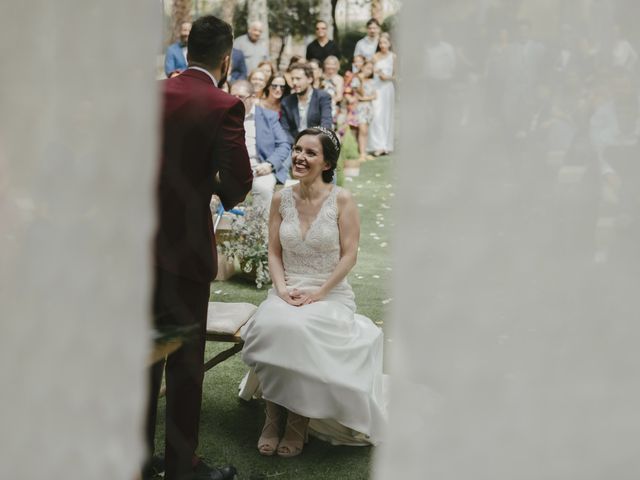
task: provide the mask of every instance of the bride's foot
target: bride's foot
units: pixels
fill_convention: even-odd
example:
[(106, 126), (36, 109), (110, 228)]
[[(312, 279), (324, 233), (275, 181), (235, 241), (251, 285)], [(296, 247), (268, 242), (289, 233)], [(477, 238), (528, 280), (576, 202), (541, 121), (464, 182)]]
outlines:
[(265, 411), (266, 419), (257, 446), (260, 454), (266, 456), (270, 456), (274, 455), (279, 444), (279, 435), (281, 415), (281, 410), (279, 406), (271, 402), (266, 401), (265, 404)]
[(277, 448), (277, 454), (282, 457), (291, 457), (299, 455), (302, 452), (304, 444), (308, 441), (308, 428), (309, 418), (301, 416), (289, 411), (284, 435)]

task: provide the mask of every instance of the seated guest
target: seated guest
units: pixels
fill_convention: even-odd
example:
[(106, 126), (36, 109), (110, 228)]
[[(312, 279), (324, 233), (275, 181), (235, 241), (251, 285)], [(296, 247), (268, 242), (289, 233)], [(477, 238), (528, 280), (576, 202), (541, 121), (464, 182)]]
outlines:
[(292, 86), (290, 74), (291, 68), (294, 64), (301, 63), (305, 63), (307, 59), (305, 59), (299, 55), (292, 55), (290, 58), (289, 63), (285, 72), (285, 77), (287, 81), (288, 86), (291, 88)]
[(165, 62), (164, 67), (166, 76), (170, 78), (181, 73), (183, 71), (187, 69), (187, 43), (192, 24), (189, 22), (185, 22), (181, 24), (180, 33), (180, 39), (168, 47), (165, 57)]
[(323, 86), (321, 85), (322, 77), (322, 70), (319, 60), (313, 59), (307, 62), (311, 67), (313, 72), (313, 82), (312, 84), (313, 88), (319, 89)]
[(290, 163), (290, 146), (287, 137), (278, 120), (278, 114), (257, 105), (252, 84), (245, 80), (238, 80), (231, 86), (231, 94), (245, 103), (245, 119), (244, 123), (246, 143), (254, 176), (252, 187), (253, 204), (267, 210), (270, 205), (276, 183), (283, 183), (287, 180)]
[(325, 60), (323, 65), (322, 88), (331, 95), (332, 103), (332, 117), (335, 123), (340, 105), (343, 99), (344, 87), (344, 78), (338, 73), (340, 65), (337, 57), (333, 56), (328, 56)]
[(240, 49), (232, 48), (231, 63), (232, 63), (231, 72), (229, 78), (229, 83), (233, 83), (238, 80), (247, 80), (247, 68), (243, 53)]
[(263, 72), (268, 80), (269, 79), (276, 73), (275, 67), (274, 67), (272, 62), (268, 60), (262, 60), (258, 65), (257, 69), (263, 71)]
[(255, 70), (251, 71), (247, 79), (251, 83), (253, 87), (254, 93), (256, 98), (261, 99), (263, 95), (267, 82), (269, 78), (264, 72), (264, 71), (256, 68)]
[(331, 96), (326, 92), (312, 88), (313, 72), (309, 64), (294, 64), (291, 68), (292, 94), (284, 98), (281, 103), (282, 115), (280, 121), (289, 138), (291, 144), (299, 132), (304, 130), (308, 127), (318, 125), (328, 129), (332, 129), (331, 104)]
[(265, 90), (265, 97), (260, 102), (260, 106), (278, 113), (279, 119), (281, 116), (281, 101), (284, 96), (288, 94), (289, 89), (285, 77), (283, 73), (276, 73), (269, 81)]

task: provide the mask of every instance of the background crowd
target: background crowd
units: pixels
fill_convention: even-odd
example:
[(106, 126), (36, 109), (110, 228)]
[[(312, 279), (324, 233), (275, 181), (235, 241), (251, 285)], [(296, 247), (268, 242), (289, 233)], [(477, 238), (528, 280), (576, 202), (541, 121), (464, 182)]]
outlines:
[[(276, 66), (269, 54), (262, 24), (257, 21), (250, 24), (246, 33), (234, 39), (231, 74), (221, 88), (235, 95), (233, 85), (239, 82), (242, 100), (246, 101), (248, 120), (252, 122), (256, 109), (259, 116), (266, 110), (277, 114), (281, 126), (290, 144), (297, 133), (307, 127), (318, 125), (335, 130), (342, 136), (353, 135), (357, 143), (361, 162), (392, 152), (394, 148), (394, 116), (396, 59), (390, 34), (382, 31), (380, 23), (372, 18), (366, 24), (366, 36), (357, 42), (353, 52), (341, 52), (338, 46), (329, 36), (329, 27), (326, 21), (318, 20), (315, 25), (315, 38), (306, 47), (306, 55), (291, 55), (286, 65)], [(169, 78), (186, 70), (186, 43), (191, 23), (184, 23), (181, 28), (181, 38), (168, 48), (165, 58), (165, 74)], [(274, 162), (258, 152), (251, 157), (255, 167), (264, 162), (274, 165), (271, 171), (266, 167), (254, 168), (255, 177), (274, 174), (273, 180), (262, 184), (282, 183), (287, 179), (288, 160)], [(263, 140), (273, 143), (283, 135), (273, 124), (268, 133), (257, 139), (258, 151)], [(250, 132), (255, 128), (245, 124)]]

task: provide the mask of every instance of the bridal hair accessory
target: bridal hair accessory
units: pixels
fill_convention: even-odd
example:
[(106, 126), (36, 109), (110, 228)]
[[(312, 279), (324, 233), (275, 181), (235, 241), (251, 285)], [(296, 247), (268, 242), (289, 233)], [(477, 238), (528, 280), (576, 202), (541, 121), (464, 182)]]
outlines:
[(333, 131), (321, 126), (316, 126), (311, 128), (321, 131), (323, 133), (329, 137), (337, 152), (341, 151), (340, 150), (340, 144), (337, 135)]

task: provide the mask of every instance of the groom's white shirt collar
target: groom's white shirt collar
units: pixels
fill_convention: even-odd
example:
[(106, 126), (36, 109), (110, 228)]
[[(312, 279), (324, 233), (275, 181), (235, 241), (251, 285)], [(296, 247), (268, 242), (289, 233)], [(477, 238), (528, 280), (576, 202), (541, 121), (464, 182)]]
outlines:
[(200, 67), (194, 66), (189, 66), (188, 69), (191, 69), (199, 71), (204, 73), (211, 78), (212, 82), (213, 82), (214, 86), (218, 87), (218, 85), (217, 81), (213, 75), (211, 73), (204, 69)]

